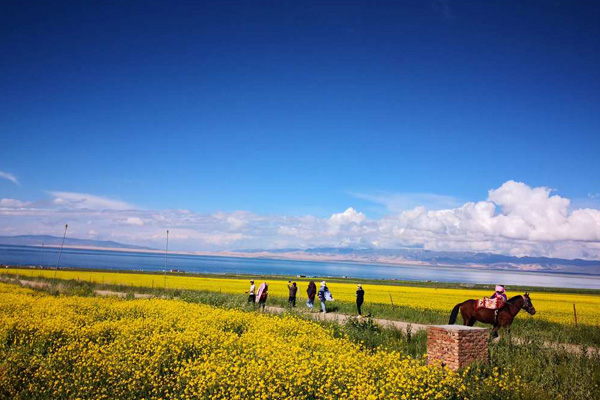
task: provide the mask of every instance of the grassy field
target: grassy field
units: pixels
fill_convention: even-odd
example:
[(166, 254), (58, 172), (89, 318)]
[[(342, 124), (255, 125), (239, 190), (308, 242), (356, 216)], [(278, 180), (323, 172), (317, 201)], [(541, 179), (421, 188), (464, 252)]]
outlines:
[[(144, 273), (109, 272), (60, 270), (14, 269), (0, 269), (1, 273), (19, 274), (25, 276), (80, 280), (99, 283), (140, 287), (197, 290), (203, 290), (223, 293), (236, 294), (244, 293), (249, 287), (248, 279), (236, 278), (206, 277), (179, 275), (164, 275)], [(401, 309), (418, 310), (430, 315), (424, 320), (414, 322), (442, 322), (442, 316), (448, 315), (455, 304), (471, 298), (475, 299), (491, 295), (490, 290), (472, 289), (438, 288), (416, 286), (364, 283), (366, 307), (375, 306), (374, 310), (383, 310), (376, 305), (394, 306), (394, 310), (400, 310), (400, 317), (405, 316)], [(574, 325), (573, 303), (576, 305), (578, 325), (596, 327), (600, 324), (600, 295), (594, 294), (559, 292), (551, 292), (545, 289), (538, 291), (531, 291), (530, 295), (537, 312), (534, 318), (522, 311), (517, 317), (518, 320), (535, 320), (566, 325)], [(331, 281), (328, 285), (337, 301), (348, 304), (355, 300), (356, 283)], [(286, 298), (288, 294), (287, 279), (268, 278), (270, 296)], [(299, 304), (304, 298), (308, 279), (297, 279), (299, 287)], [(509, 296), (523, 293), (508, 291)], [(394, 317), (386, 311), (387, 317)], [(340, 304), (340, 308), (348, 308)]]

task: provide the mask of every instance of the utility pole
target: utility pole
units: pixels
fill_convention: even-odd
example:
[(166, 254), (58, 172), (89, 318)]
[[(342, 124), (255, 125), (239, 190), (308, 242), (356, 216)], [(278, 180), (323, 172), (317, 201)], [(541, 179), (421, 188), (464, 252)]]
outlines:
[(54, 277), (55, 279), (56, 277), (57, 271), (59, 267), (60, 260), (62, 251), (67, 233), (68, 225), (67, 223), (65, 226), (65, 229), (62, 241), (57, 260), (57, 262)]
[(167, 230), (166, 233), (167, 234), (166, 238), (166, 242), (165, 259), (165, 277), (164, 275), (165, 283), (165, 290), (166, 288), (167, 273), (168, 265), (168, 246), (169, 230)]

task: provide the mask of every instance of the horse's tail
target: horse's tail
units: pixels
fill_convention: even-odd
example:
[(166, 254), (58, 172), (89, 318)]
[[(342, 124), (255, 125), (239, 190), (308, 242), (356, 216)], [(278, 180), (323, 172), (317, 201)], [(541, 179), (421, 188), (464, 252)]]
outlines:
[(455, 323), (457, 318), (457, 317), (460, 307), (463, 303), (458, 303), (453, 309), (450, 316), (449, 323), (451, 325)]

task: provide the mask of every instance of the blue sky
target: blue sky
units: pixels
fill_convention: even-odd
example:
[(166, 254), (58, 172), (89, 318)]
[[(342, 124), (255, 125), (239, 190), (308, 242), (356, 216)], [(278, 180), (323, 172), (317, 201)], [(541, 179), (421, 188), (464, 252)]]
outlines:
[(575, 205), (598, 208), (600, 136), (600, 6), (593, 2), (418, 1), (360, 2), (153, 2), (5, 2), (0, 13), (0, 94), (1, 171), (19, 180), (0, 179), (0, 197), (29, 203), (55, 199), (50, 192), (80, 193), (117, 199), (145, 210), (187, 209), (200, 214), (242, 211), (261, 215), (330, 217), (351, 207), (375, 219), (423, 204), (429, 209), (457, 207), (469, 201), (486, 201), (489, 192), (512, 180), (534, 187), (552, 188)]

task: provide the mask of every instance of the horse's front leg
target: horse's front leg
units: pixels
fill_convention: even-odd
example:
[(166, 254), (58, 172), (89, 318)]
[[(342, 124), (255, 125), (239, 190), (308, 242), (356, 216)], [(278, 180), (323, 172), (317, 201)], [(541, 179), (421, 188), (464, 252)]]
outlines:
[(495, 325), (494, 323), (493, 333), (492, 335), (494, 339), (497, 339), (499, 336), (498, 332), (500, 328), (500, 325), (496, 323)]

